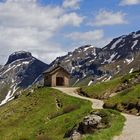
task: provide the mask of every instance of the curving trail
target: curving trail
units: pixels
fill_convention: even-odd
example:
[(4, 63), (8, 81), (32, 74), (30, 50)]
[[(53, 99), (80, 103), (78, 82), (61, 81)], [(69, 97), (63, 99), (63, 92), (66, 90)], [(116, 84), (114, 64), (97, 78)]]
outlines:
[(86, 97), (78, 95), (76, 91), (78, 88), (72, 88), (58, 87), (54, 87), (54, 88), (59, 90), (68, 95), (78, 98), (90, 101), (92, 102), (92, 108), (95, 109), (103, 109), (103, 106), (104, 102), (100, 100), (96, 99), (93, 99)]
[[(122, 134), (119, 136), (117, 136), (113, 139), (116, 140), (140, 140), (140, 116), (138, 117), (133, 115), (123, 114), (121, 114), (125, 116), (126, 120), (125, 125), (123, 129)], [(76, 91), (79, 88), (69, 88), (59, 87), (55, 87), (55, 89), (57, 89), (68, 95), (82, 99), (88, 100), (92, 102), (92, 108), (95, 109), (103, 109), (103, 106), (104, 102), (100, 100), (88, 98), (89, 97), (84, 97), (77, 94)]]

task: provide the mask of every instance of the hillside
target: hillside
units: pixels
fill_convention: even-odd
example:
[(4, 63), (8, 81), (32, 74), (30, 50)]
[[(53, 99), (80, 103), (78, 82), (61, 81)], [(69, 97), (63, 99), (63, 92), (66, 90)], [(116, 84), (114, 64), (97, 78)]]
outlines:
[[(24, 140), (22, 139), (31, 140), (35, 139), (40, 140), (59, 140), (68, 139), (67, 135), (69, 134), (70, 130), (73, 130), (77, 125), (81, 123), (84, 117), (90, 114), (99, 114), (102, 118), (102, 127), (101, 124), (95, 132), (95, 127), (91, 126), (86, 128), (79, 127), (85, 132), (82, 138), (82, 140), (94, 138), (96, 140), (100, 138), (104, 138), (104, 140), (111, 140), (113, 136), (120, 134), (125, 120), (118, 112), (111, 110), (96, 110), (92, 111), (90, 102), (80, 99), (68, 96), (60, 92), (60, 91), (49, 88), (44, 88), (36, 89), (35, 87), (34, 91), (25, 91), (22, 95), (8, 103), (0, 107), (0, 125), (1, 123), (0, 132), (0, 139), (3, 140), (7, 139), (10, 140)], [(94, 131), (91, 133), (87, 132), (87, 130)]]
[[(2, 140), (6, 139), (11, 140), (28, 139), (32, 140), (37, 139), (41, 139), (41, 137), (44, 137), (44, 139), (49, 139), (58, 140), (63, 139), (65, 132), (75, 125), (75, 123), (77, 123), (86, 115), (91, 111), (90, 104), (89, 102), (70, 97), (67, 96), (56, 90), (55, 90), (48, 88), (44, 88), (42, 89), (36, 90), (32, 93), (28, 91), (29, 92), (22, 93), (24, 94), (17, 99), (16, 99), (8, 103), (0, 108), (0, 125), (1, 123), (0, 132), (0, 139)], [(56, 103), (59, 102), (59, 104)]]
[(140, 71), (136, 71), (130, 74), (127, 74), (124, 76), (113, 79), (109, 81), (100, 83), (94, 84), (88, 87), (82, 87), (79, 93), (85, 96), (92, 98), (104, 99), (105, 101), (104, 107), (107, 108), (116, 109), (120, 111), (135, 114), (140, 115), (140, 103), (139, 105), (140, 99)]

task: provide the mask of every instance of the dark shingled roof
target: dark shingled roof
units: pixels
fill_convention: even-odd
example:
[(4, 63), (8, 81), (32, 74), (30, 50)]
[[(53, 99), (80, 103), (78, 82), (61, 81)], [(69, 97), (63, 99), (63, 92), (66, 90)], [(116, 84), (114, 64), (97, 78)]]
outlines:
[(58, 65), (52, 66), (45, 71), (44, 70), (43, 74), (48, 73), (50, 73), (56, 69), (60, 67), (61, 68), (69, 74), (70, 74), (68, 70), (61, 65), (60, 64)]

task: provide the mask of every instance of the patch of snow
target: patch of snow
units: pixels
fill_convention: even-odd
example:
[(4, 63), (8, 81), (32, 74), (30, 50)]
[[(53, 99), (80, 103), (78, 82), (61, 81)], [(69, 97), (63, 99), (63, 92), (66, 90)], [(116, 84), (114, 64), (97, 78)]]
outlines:
[(23, 62), (22, 63), (22, 64), (26, 64), (26, 65), (30, 63), (30, 61), (25, 61)]
[(113, 76), (109, 76), (105, 81), (109, 81), (112, 77)]
[(114, 49), (118, 43), (119, 43), (123, 40), (122, 39), (121, 37), (120, 39), (116, 40), (113, 45), (112, 45), (110, 49)]
[(71, 71), (72, 74), (73, 70), (75, 70), (75, 67), (73, 67), (72, 66)]
[(70, 57), (73, 55), (71, 54), (67, 55)]
[(77, 79), (75, 83), (72, 85), (75, 86), (79, 81), (79, 79)]
[(91, 48), (94, 48), (94, 46), (88, 46), (84, 48), (84, 51), (86, 51)]
[(88, 62), (94, 62), (96, 58), (93, 59)]
[(6, 74), (8, 72), (16, 66), (14, 64), (13, 66), (8, 68), (2, 75)]
[(132, 51), (136, 45), (137, 45), (138, 41), (139, 40), (135, 40), (133, 43), (132, 48), (131, 46)]
[(132, 67), (131, 70), (130, 69), (129, 73), (132, 73), (134, 69)]
[(134, 59), (133, 56), (131, 59), (125, 59), (125, 60), (129, 66), (130, 62), (131, 64)]
[(100, 80), (107, 76), (107, 74), (106, 74), (100, 77), (96, 79), (99, 80)]
[(116, 59), (119, 59), (120, 57), (120, 55), (118, 55)]
[(118, 53), (114, 53), (114, 55), (113, 53), (107, 61), (106, 59), (106, 62), (111, 63), (114, 58), (117, 54)]
[(91, 80), (88, 84), (89, 87), (93, 82), (93, 80)]
[(12, 83), (14, 83), (14, 79), (12, 77)]
[(1, 101), (0, 106), (4, 105), (5, 104), (9, 101), (11, 101), (14, 97), (13, 96), (15, 92), (16, 92), (18, 88), (16, 88), (17, 84), (11, 86), (9, 91), (6, 96), (4, 100), (2, 100), (2, 103)]
[(87, 76), (86, 75), (84, 71), (83, 74), (83, 78)]
[(16, 55), (26, 53), (30, 54), (28, 53), (30, 52), (21, 51), (17, 51), (19, 52), (15, 52), (10, 55)]
[(92, 52), (95, 57), (96, 55), (96, 48), (94, 48), (94, 50)]
[(65, 61), (65, 62), (69, 62), (71, 60), (68, 59), (66, 60)]
[(2, 102), (0, 103), (0, 107), (1, 106), (8, 102), (8, 101), (11, 97), (11, 91), (10, 89), (6, 96), (4, 100), (2, 100)]
[(39, 75), (34, 81), (32, 84), (33, 85), (37, 82), (42, 75)]
[(107, 79), (107, 77), (103, 79), (102, 82), (105, 82)]
[(120, 72), (120, 65), (117, 65), (117, 70), (116, 74)]
[(133, 38), (137, 38), (140, 37), (140, 34), (135, 34), (134, 33)]

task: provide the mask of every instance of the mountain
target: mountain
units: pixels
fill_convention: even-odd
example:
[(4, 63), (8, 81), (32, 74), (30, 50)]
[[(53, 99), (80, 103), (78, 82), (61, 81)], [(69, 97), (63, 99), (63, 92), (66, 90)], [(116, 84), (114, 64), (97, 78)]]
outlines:
[(101, 48), (97, 48), (91, 45), (84, 45), (86, 46), (78, 47), (80, 48), (74, 50), (73, 52), (70, 52), (66, 55), (61, 57), (55, 58), (57, 59), (53, 61), (51, 65), (53, 66), (54, 65), (58, 65), (56, 64), (61, 63), (61, 65), (62, 65), (70, 72), (73, 77), (79, 78), (84, 77), (91, 74), (98, 74), (96, 75), (100, 74), (100, 71), (98, 71), (98, 64), (94, 63), (98, 55), (101, 50)]
[[(133, 32), (128, 35), (121, 36), (112, 40), (110, 43), (103, 48), (101, 53), (100, 54), (103, 58), (101, 62), (102, 65), (103, 63), (103, 69), (111, 72), (113, 76), (114, 75), (121, 73), (119, 74), (131, 73), (132, 71), (140, 69), (139, 58), (140, 60), (140, 31), (136, 31), (138, 32)], [(100, 57), (99, 55), (98, 59)]]
[(36, 80), (42, 73), (45, 70), (50, 66), (44, 63), (32, 56), (33, 55), (29, 52), (19, 51), (20, 52), (16, 52), (10, 55), (8, 60), (6, 64), (5, 65), (1, 67), (0, 72), (0, 94), (1, 92), (0, 97), (1, 105), (12, 99), (15, 92), (19, 90), (17, 89), (23, 89), (28, 87), (33, 84)]
[(4, 66), (0, 66), (0, 93), (1, 91), (0, 97), (0, 101), (3, 100), (2, 104), (13, 98), (13, 94), (20, 89), (24, 89), (30, 86), (34, 83), (38, 83), (38, 82), (42, 81), (42, 72), (50, 67), (54, 67), (55, 65), (60, 64), (66, 68), (71, 74), (71, 85), (73, 86), (90, 85), (97, 82), (106, 81), (110, 80), (114, 77), (128, 73), (132, 73), (132, 72), (140, 69), (140, 62), (139, 64), (140, 56), (140, 31), (136, 31), (138, 32), (133, 32), (127, 35), (125, 35), (115, 38), (108, 44), (102, 48), (98, 48), (94, 46), (90, 45), (81, 46), (73, 51), (68, 53), (67, 55), (56, 58), (50, 65), (48, 65), (33, 57), (30, 52), (26, 52), (22, 51), (11, 54), (7, 62)]
[(105, 47), (101, 48), (97, 48), (91, 45), (86, 45), (81, 47), (77, 49), (72, 52), (69, 52), (67, 55), (60, 57), (53, 61), (51, 65), (53, 66), (59, 63), (68, 69), (69, 71), (76, 80), (78, 77), (78, 81), (74, 80), (72, 84), (76, 85), (75, 84), (84, 80), (83, 84), (87, 84), (92, 83), (93, 79), (94, 79), (95, 83), (97, 81), (103, 81), (110, 80), (113, 76), (128, 73), (130, 73), (135, 70), (138, 70), (140, 67), (139, 61), (140, 57), (140, 31), (136, 31), (138, 32), (133, 32), (127, 35), (125, 35), (118, 37), (114, 39), (108, 44)]

